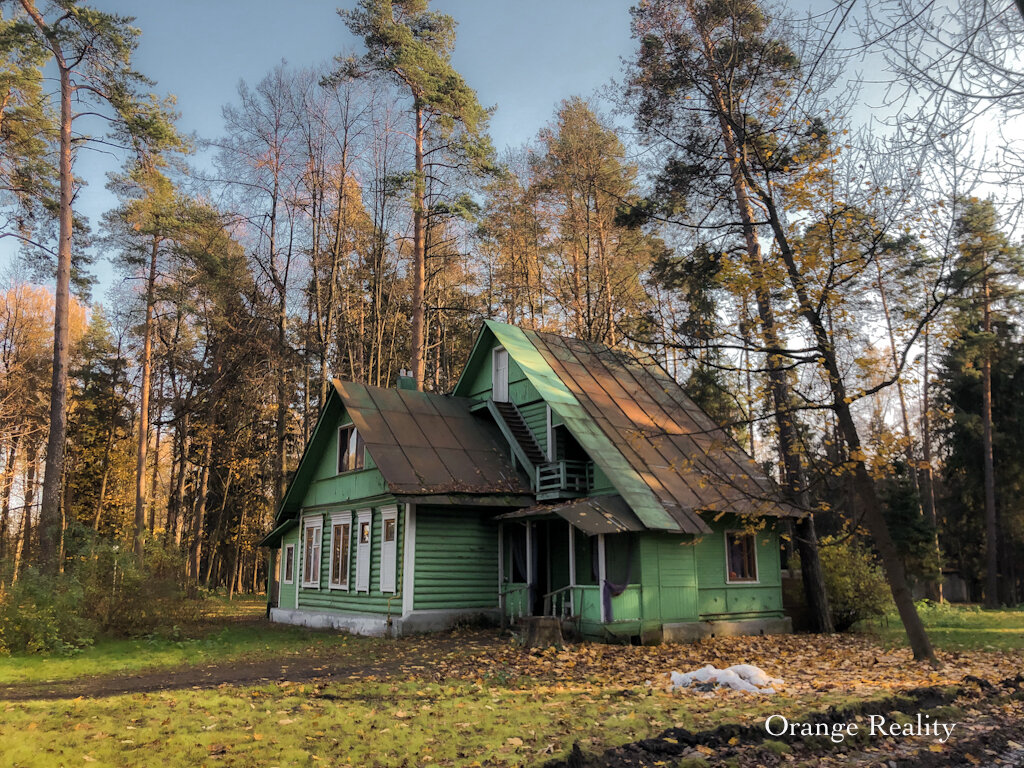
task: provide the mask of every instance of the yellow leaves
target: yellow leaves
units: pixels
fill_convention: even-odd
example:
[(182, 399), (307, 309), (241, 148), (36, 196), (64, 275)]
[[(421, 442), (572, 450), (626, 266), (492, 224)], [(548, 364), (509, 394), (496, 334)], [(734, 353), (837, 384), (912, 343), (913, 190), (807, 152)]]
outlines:
[(519, 737), (511, 737), (506, 740), (506, 743), (512, 746), (518, 747), (524, 744), (523, 740)]

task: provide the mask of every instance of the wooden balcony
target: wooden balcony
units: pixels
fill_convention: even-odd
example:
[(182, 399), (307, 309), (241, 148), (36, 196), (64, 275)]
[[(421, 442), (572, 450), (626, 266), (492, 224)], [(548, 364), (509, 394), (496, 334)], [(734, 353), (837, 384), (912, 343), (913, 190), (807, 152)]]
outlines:
[(536, 496), (538, 500), (549, 500), (585, 496), (593, 486), (593, 462), (583, 461), (560, 460), (541, 464), (536, 471)]

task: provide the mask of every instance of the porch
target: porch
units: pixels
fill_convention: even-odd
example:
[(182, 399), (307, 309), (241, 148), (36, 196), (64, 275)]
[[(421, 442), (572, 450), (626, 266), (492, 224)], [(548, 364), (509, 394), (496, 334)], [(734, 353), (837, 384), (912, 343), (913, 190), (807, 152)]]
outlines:
[[(505, 617), (512, 624), (521, 618), (538, 615), (557, 617), (572, 625), (577, 634), (584, 637), (592, 637), (608, 635), (625, 638), (642, 634), (642, 586), (638, 584), (628, 585), (620, 594), (611, 596), (607, 603), (602, 597), (603, 588), (597, 585), (583, 585), (565, 586), (543, 596), (543, 608), (539, 614), (531, 611), (530, 585), (524, 583), (508, 583), (503, 586), (501, 597)], [(609, 606), (611, 615), (606, 614)]]

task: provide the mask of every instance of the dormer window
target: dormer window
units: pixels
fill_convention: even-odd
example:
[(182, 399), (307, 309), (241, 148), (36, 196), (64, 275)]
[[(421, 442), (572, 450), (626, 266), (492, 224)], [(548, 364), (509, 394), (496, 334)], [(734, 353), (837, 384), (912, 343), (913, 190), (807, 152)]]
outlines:
[(363, 440), (354, 425), (339, 427), (338, 434), (338, 445), (337, 470), (338, 474), (364, 468), (365, 448)]

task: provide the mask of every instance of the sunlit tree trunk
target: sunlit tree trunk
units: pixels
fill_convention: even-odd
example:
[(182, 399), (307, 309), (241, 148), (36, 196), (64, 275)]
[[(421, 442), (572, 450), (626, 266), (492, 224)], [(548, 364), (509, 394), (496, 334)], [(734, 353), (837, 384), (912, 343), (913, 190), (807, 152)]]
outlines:
[(146, 287), (146, 303), (140, 378), (140, 396), (135, 485), (135, 507), (133, 549), (141, 564), (143, 556), (146, 526), (145, 506), (146, 502), (146, 480), (145, 475), (149, 435), (149, 417), (152, 377), (152, 343), (155, 297), (155, 287), (160, 239), (154, 235), (151, 245), (150, 259)]
[(44, 571), (54, 575), (60, 569), (57, 561), (61, 532), (61, 482), (64, 467), (67, 429), (67, 383), (69, 364), (69, 318), (73, 220), (72, 205), (74, 193), (74, 180), (72, 172), (72, 94), (74, 90), (69, 67), (55, 45), (55, 60), (58, 68), (60, 88), (60, 104), (59, 169), (60, 187), (58, 213), (59, 228), (55, 296), (53, 364), (49, 413), (50, 419), (44, 467), (44, 476), (39, 524), (39, 562)]

